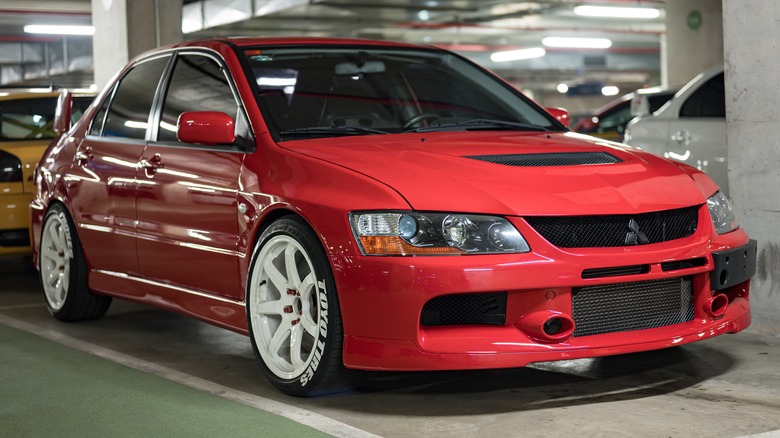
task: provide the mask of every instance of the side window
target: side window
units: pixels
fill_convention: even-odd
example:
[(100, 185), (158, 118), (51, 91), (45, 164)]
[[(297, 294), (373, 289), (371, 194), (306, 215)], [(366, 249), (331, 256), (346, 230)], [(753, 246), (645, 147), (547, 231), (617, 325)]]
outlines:
[(98, 136), (102, 134), (105, 117), (111, 96), (111, 93), (108, 93), (105, 99), (98, 110), (95, 112), (90, 129), (89, 135), (94, 135)]
[(177, 59), (165, 99), (158, 132), (158, 141), (177, 141), (177, 122), (181, 113), (191, 111), (214, 111), (223, 112), (233, 117), (237, 125), (240, 123), (239, 107), (234, 97), (226, 76), (219, 64), (210, 57), (191, 54), (181, 56)]
[(169, 57), (163, 57), (144, 62), (131, 69), (121, 80), (112, 100), (102, 133), (103, 136), (110, 136), (144, 140), (150, 111), (159, 80), (168, 61)]
[(51, 98), (39, 98), (8, 100), (2, 102), (0, 109), (0, 141), (43, 139), (53, 139), (56, 135), (53, 129), (53, 123), (57, 100), (56, 96)]
[(680, 117), (725, 117), (725, 96), (724, 75), (722, 73), (712, 78), (692, 94), (684, 104), (680, 112)]

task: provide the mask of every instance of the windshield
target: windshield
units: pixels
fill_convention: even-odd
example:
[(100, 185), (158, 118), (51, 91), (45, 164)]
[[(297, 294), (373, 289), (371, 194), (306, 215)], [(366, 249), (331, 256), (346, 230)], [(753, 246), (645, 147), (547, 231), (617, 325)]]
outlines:
[(269, 127), (281, 140), (340, 135), (366, 135), (412, 131), (424, 131), (464, 129), (560, 130), (554, 119), (524, 97), (478, 67), (453, 54), (434, 50), (363, 47), (326, 48), (311, 47), (246, 49), (244, 53), (259, 91), (258, 101)]

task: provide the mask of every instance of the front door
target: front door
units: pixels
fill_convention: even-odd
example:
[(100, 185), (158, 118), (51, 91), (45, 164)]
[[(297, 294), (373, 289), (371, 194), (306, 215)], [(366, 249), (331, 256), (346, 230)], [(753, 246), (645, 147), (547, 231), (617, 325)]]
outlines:
[(179, 115), (186, 111), (219, 111), (227, 113), (235, 119), (242, 117), (228, 80), (218, 60), (207, 54), (189, 53), (178, 55), (170, 82), (166, 89), (160, 116), (155, 128), (155, 141), (150, 142), (143, 154), (140, 165), (137, 194), (138, 239), (137, 243), (139, 264), (143, 276), (151, 280), (196, 291), (238, 299), (242, 296), (239, 271), (238, 232), (238, 180), (244, 156), (243, 150), (231, 145), (210, 145), (187, 144), (177, 141), (176, 126)]

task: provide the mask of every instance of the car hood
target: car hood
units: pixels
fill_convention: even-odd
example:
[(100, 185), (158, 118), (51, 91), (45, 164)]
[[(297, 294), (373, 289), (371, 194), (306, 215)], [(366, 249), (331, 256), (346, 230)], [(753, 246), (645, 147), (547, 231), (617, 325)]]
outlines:
[[(416, 210), (474, 212), (508, 215), (585, 215), (634, 213), (665, 210), (701, 204), (706, 201), (705, 194), (688, 174), (667, 160), (613, 143), (574, 133), (506, 132), (482, 132), (472, 131), (387, 135), (373, 135), (289, 141), (279, 143), (282, 147), (336, 164), (373, 178), (393, 188)], [(569, 153), (573, 152), (607, 153), (618, 159), (617, 163), (520, 166), (483, 161), (486, 156), (520, 159), (532, 154)]]

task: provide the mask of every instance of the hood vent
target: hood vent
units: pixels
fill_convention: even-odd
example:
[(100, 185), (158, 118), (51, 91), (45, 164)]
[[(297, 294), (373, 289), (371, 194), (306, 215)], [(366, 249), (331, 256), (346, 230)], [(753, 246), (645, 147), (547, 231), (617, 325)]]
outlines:
[(526, 154), (498, 155), (465, 156), (468, 158), (502, 165), (528, 167), (564, 166), (598, 164), (609, 164), (621, 162), (622, 160), (608, 153), (602, 152), (565, 152), (563, 153), (548, 153)]

